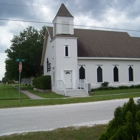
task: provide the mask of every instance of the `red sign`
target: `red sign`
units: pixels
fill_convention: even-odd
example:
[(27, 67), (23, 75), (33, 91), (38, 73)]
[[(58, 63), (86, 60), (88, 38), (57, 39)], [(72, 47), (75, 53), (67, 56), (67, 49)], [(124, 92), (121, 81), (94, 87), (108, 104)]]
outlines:
[(21, 73), (22, 69), (22, 62), (19, 62), (19, 73)]

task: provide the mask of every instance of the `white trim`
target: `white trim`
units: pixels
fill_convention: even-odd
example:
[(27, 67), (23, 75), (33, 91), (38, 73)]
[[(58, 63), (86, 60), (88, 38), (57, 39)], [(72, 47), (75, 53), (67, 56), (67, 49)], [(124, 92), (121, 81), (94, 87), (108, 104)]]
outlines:
[(78, 37), (75, 37), (71, 35), (66, 36), (68, 35), (59, 35), (61, 36), (57, 35), (59, 36), (55, 35), (57, 36), (52, 37), (50, 42), (54, 42), (52, 41), (56, 39), (55, 38), (70, 39), (78, 39)]
[(53, 67), (52, 74), (53, 78), (52, 76), (52, 83), (54, 87), (55, 85), (55, 67)]
[(56, 16), (52, 22), (53, 22), (53, 23), (57, 21), (55, 20), (61, 19), (63, 20), (70, 19), (68, 20), (73, 19), (75, 18), (71, 17), (65, 17), (57, 16), (57, 18)]
[(69, 21), (62, 20), (62, 34), (69, 34), (70, 31), (69, 27), (69, 23), (70, 25)]
[(129, 60), (136, 61), (140, 61), (140, 58), (123, 58), (119, 57), (121, 58), (113, 57), (78, 57), (78, 59), (83, 60), (83, 59), (88, 60)]
[(73, 71), (71, 70), (64, 70), (63, 72), (65, 81), (66, 87), (67, 90), (67, 85), (66, 81), (65, 77), (66, 79), (66, 72), (70, 72), (71, 74), (71, 82), (70, 80), (71, 84), (71, 87), (69, 87), (73, 89)]
[(119, 64), (113, 64), (114, 68), (116, 66), (119, 70)]
[(54, 46), (52, 46), (52, 59), (54, 59)]
[(75, 89), (76, 87), (76, 80), (75, 73), (76, 75), (75, 70), (71, 69), (64, 69), (62, 70), (61, 71), (61, 79), (65, 80), (64, 79), (64, 75), (65, 73), (63, 72), (67, 71), (71, 71), (72, 73), (72, 89)]

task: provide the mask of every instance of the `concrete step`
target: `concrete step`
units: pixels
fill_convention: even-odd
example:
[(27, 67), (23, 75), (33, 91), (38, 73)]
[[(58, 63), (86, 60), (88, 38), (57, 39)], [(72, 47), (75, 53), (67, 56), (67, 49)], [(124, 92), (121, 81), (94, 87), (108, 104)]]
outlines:
[(85, 90), (83, 89), (67, 89), (66, 92), (66, 96), (75, 97), (85, 97), (89, 96)]

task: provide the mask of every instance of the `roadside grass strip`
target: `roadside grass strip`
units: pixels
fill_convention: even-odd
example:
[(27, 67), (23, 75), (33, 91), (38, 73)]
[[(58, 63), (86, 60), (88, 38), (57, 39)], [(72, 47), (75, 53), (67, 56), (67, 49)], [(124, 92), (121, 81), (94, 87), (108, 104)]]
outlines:
[(133, 97), (140, 97), (140, 88), (135, 89), (111, 90), (99, 91), (95, 91), (94, 94), (88, 97), (66, 97), (62, 95), (59, 95), (53, 92), (48, 92), (44, 93), (36, 91), (33, 91), (32, 88), (25, 87), (26, 89), (28, 88), (30, 92), (35, 94), (46, 99), (41, 100), (37, 100), (29, 99), (25, 94), (21, 93), (21, 99), (19, 103), (18, 98), (18, 90), (14, 87), (11, 86), (13, 85), (0, 85), (0, 108), (4, 108), (19, 107), (38, 106), (53, 105), (57, 105), (75, 103), (81, 103), (97, 101), (110, 100), (116, 99), (120, 99)]
[(36, 132), (32, 132), (19, 134), (15, 134), (7, 136), (4, 136), (0, 137), (0, 140), (98, 140), (101, 133), (104, 132), (107, 126), (108, 125), (94, 125), (96, 126), (88, 127), (87, 126), (81, 127), (73, 127), (61, 128), (50, 131)]
[(18, 100), (0, 100), (0, 108), (5, 108), (16, 107), (20, 107), (37, 106), (54, 105), (68, 104), (73, 103), (82, 103), (87, 102), (100, 101), (107, 100), (120, 99), (134, 97), (132, 98), (136, 97), (140, 97), (140, 93), (131, 93), (133, 94), (127, 93), (129, 94), (125, 93), (127, 94), (112, 95), (104, 96), (97, 96), (85, 97), (69, 98), (58, 98), (60, 99), (52, 98), (53, 99), (49, 98), (47, 100), (47, 98), (43, 100), (37, 100), (25, 99), (21, 99), (20, 103)]

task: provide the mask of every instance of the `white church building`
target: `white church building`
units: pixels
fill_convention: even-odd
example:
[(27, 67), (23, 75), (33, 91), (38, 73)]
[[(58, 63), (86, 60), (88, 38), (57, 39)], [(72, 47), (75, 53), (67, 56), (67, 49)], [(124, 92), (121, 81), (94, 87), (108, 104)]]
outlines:
[(62, 4), (55, 17), (53, 21), (53, 27), (47, 27), (44, 43), (42, 55), (41, 64), (44, 68), (44, 75), (51, 75), (52, 87), (52, 91), (61, 94), (69, 95), (74, 93), (78, 95), (83, 94), (87, 94), (89, 85), (93, 88), (100, 87), (102, 83), (106, 81), (109, 82), (109, 86), (118, 86), (125, 85), (127, 86), (140, 84), (140, 37), (131, 37), (128, 33), (124, 32), (110, 31), (106, 31), (86, 29), (74, 29), (74, 18), (65, 6), (66, 5)]

